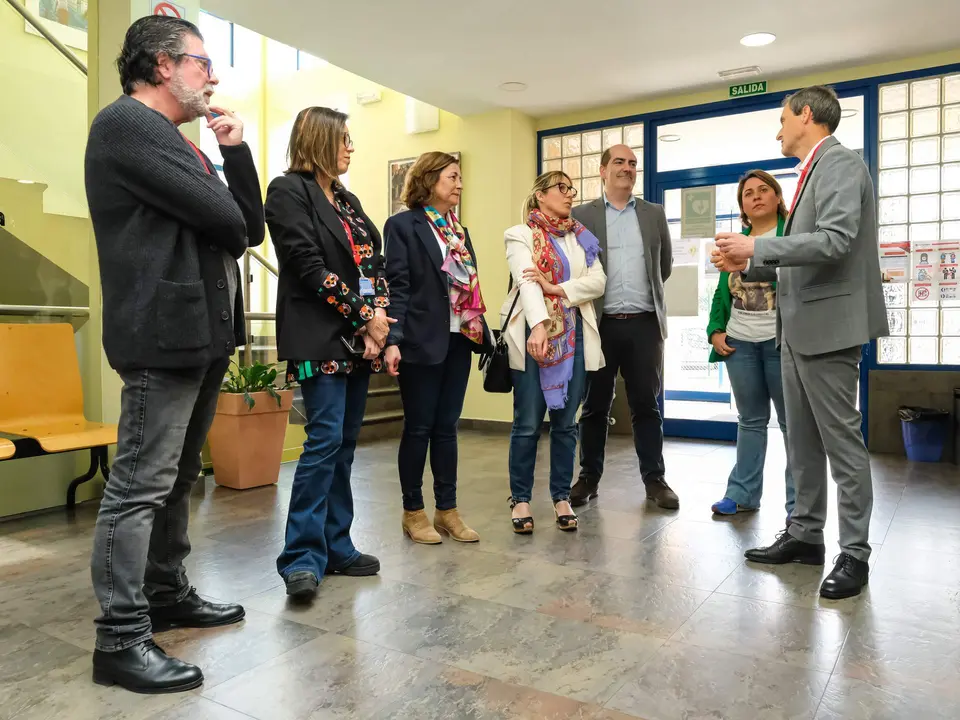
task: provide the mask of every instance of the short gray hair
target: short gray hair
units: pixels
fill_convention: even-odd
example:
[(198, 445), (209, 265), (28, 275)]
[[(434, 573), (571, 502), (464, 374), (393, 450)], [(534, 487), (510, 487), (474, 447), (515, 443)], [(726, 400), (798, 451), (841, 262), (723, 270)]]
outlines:
[(805, 107), (810, 106), (814, 123), (826, 126), (832, 135), (837, 129), (841, 118), (841, 107), (836, 93), (832, 88), (825, 86), (811, 86), (802, 89), (784, 99), (783, 105), (788, 106), (794, 115), (800, 115)]

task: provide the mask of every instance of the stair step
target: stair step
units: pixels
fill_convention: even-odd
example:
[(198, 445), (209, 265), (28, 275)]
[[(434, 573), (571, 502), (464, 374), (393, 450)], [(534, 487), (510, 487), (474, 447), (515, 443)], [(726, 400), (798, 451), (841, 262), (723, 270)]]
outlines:
[(376, 387), (368, 389), (368, 398), (389, 396), (401, 394), (398, 386)]
[(385, 412), (369, 413), (364, 415), (363, 422), (363, 426), (375, 425), (402, 421), (404, 416), (402, 411), (383, 411)]

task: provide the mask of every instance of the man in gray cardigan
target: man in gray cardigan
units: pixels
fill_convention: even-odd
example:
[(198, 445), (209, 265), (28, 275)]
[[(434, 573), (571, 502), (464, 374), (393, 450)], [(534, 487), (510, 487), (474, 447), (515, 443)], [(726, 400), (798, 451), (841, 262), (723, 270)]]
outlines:
[(781, 117), (782, 129), (778, 135), (784, 155), (801, 159), (800, 179), (783, 238), (756, 238), (730, 233), (718, 233), (714, 263), (722, 270), (748, 269), (749, 280), (778, 280), (778, 336), (782, 351), (783, 380), (787, 422), (787, 448), (796, 486), (796, 505), (786, 531), (769, 547), (749, 550), (745, 557), (754, 562), (776, 564), (795, 562), (822, 566), (825, 556), (823, 533), (828, 501), (827, 461), (837, 484), (841, 553), (834, 569), (822, 583), (820, 595), (833, 599), (856, 596), (867, 582), (870, 547), (868, 539), (873, 497), (870, 463), (861, 432), (861, 415), (856, 406), (862, 345), (889, 333), (879, 267), (875, 192), (869, 172), (858, 154), (842, 146), (833, 136), (842, 116), (839, 101), (831, 88), (809, 86), (786, 99)]
[[(217, 79), (197, 27), (179, 18), (148, 16), (130, 26), (117, 62), (124, 95), (98, 113), (92, 124), (85, 159), (86, 192), (97, 245), (102, 289), (103, 345), (106, 356), (123, 381), (117, 452), (99, 509), (91, 565), (94, 589), (101, 606), (93, 663), (95, 682), (147, 693), (185, 691), (203, 683), (201, 669), (166, 655), (153, 641), (151, 632), (170, 627), (210, 627), (239, 622), (245, 615), (240, 605), (212, 603), (201, 598), (188, 582), (183, 562), (191, 548), (187, 534), (191, 490), (201, 470), (200, 454), (216, 408), (219, 390), (230, 357), (245, 340), (238, 258), (265, 238), (260, 183), (250, 150), (243, 140), (243, 123), (230, 111), (208, 105)], [(220, 180), (210, 159), (184, 137), (176, 126), (204, 117), (219, 143), (228, 187)]]

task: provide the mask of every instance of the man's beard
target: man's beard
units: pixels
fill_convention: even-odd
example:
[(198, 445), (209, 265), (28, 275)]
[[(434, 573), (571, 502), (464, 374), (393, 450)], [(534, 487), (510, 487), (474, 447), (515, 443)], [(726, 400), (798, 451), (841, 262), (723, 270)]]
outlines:
[(209, 110), (205, 95), (207, 87), (197, 90), (190, 87), (184, 82), (182, 75), (178, 72), (174, 76), (170, 85), (170, 90), (184, 112), (188, 117), (188, 122), (205, 116)]

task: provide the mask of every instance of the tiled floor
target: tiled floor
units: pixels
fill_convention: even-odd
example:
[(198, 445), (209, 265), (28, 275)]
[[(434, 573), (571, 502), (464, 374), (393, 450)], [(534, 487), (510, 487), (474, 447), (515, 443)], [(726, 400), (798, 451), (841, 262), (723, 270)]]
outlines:
[[(876, 457), (871, 588), (859, 599), (833, 603), (819, 599), (820, 568), (745, 566), (743, 549), (770, 541), (783, 525), (782, 448), (772, 446), (762, 512), (732, 520), (713, 521), (708, 506), (719, 498), (735, 453), (730, 446), (669, 442), (666, 450), (669, 479), (681, 498), (680, 512), (660, 512), (642, 500), (633, 448), (622, 438), (611, 439), (601, 497), (582, 513), (579, 534), (560, 533), (553, 524), (543, 466), (535, 493), (536, 534), (528, 538), (512, 535), (506, 499), (506, 438), (464, 433), (461, 446), (461, 511), (483, 537), (478, 545), (414, 546), (401, 536), (395, 440), (367, 446), (358, 451), (354, 481), (357, 515), (354, 537), (360, 549), (380, 555), (384, 569), (377, 579), (326, 578), (312, 607), (288, 607), (274, 564), (281, 542), (293, 466), (285, 466), (279, 486), (237, 493), (208, 483), (194, 498), (190, 579), (206, 597), (242, 601), (249, 612), (242, 625), (207, 631), (179, 630), (157, 636), (167, 650), (204, 667), (206, 684), (189, 695), (145, 697), (91, 684), (92, 619), (97, 609), (89, 582), (88, 556), (96, 507), (82, 507), (71, 522), (62, 511), (0, 525), (0, 718), (122, 718), (129, 720), (433, 719), (729, 720), (948, 720), (960, 716), (960, 472), (952, 466), (922, 466)], [(829, 526), (828, 560), (835, 551), (836, 516)]]

